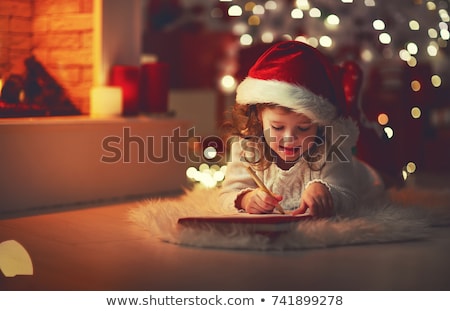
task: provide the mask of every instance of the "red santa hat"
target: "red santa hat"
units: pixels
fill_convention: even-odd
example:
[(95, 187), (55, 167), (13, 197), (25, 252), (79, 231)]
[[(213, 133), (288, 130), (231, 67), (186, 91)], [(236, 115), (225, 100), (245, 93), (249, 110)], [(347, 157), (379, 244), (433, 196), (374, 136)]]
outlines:
[(236, 103), (245, 105), (261, 103), (271, 103), (289, 108), (296, 112), (304, 114), (312, 120), (322, 125), (330, 124), (335, 118), (345, 112), (345, 98), (338, 67), (331, 64), (329, 60), (316, 49), (306, 44), (296, 41), (284, 41), (274, 45), (263, 54), (250, 69), (247, 77), (239, 85), (237, 89)]

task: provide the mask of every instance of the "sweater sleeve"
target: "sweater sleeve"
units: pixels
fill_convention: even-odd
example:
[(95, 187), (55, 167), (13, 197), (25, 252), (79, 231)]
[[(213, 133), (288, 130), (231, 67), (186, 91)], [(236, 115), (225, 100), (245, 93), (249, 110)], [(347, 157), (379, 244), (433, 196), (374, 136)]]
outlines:
[(220, 191), (220, 202), (224, 208), (236, 207), (236, 200), (240, 194), (257, 188), (257, 186), (246, 170), (246, 162), (242, 159), (243, 153), (239, 140), (231, 145), (231, 154), (227, 164), (226, 176)]

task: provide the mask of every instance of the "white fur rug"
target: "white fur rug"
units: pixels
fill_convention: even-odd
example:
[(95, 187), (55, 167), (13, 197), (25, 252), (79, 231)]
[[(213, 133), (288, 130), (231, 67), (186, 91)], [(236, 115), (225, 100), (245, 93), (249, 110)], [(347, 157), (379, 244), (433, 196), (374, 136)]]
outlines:
[(350, 214), (328, 219), (311, 220), (299, 223), (294, 230), (274, 237), (242, 231), (238, 227), (234, 228), (227, 234), (213, 229), (208, 230), (181, 227), (177, 225), (178, 218), (184, 217), (220, 215), (234, 213), (235, 211), (219, 209), (218, 198), (218, 189), (195, 188), (191, 190), (186, 190), (184, 194), (174, 198), (149, 199), (141, 202), (139, 207), (131, 210), (129, 215), (131, 220), (154, 236), (166, 242), (196, 247), (259, 250), (287, 250), (332, 247), (347, 245), (408, 241), (420, 239), (426, 239), (432, 226), (441, 226), (450, 225), (450, 190), (425, 190), (410, 188), (389, 191), (390, 201), (380, 199), (380, 202), (373, 202), (368, 206), (361, 206)]

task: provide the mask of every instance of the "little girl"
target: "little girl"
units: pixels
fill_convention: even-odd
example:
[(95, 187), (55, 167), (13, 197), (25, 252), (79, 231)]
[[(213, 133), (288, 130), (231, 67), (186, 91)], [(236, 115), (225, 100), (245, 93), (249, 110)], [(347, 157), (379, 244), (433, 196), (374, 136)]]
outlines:
[[(232, 112), (232, 133), (239, 138), (231, 146), (231, 156), (221, 191), (220, 197), (222, 204), (228, 207), (232, 206), (249, 213), (273, 213), (276, 205), (280, 204), (285, 210), (294, 215), (308, 212), (315, 217), (329, 217), (356, 207), (360, 203), (377, 198), (383, 194), (384, 187), (380, 177), (372, 168), (353, 157), (352, 152), (358, 137), (358, 130), (355, 123), (349, 117), (345, 117), (346, 106), (341, 74), (338, 67), (332, 65), (325, 56), (311, 46), (295, 41), (284, 41), (273, 46), (260, 57), (249, 71), (248, 75), (237, 88), (236, 103)], [(266, 186), (274, 195), (272, 196), (259, 189), (247, 170), (246, 166), (251, 166)]]

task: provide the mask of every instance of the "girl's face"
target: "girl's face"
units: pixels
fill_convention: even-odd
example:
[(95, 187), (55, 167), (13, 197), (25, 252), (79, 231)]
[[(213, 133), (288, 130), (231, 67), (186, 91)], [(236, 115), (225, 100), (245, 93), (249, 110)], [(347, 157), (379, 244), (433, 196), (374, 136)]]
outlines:
[(318, 125), (314, 123), (307, 117), (305, 115), (289, 111), (281, 107), (275, 107), (262, 108), (260, 116), (262, 122), (265, 139), (271, 149), (277, 154), (279, 158), (285, 162), (294, 162), (298, 160), (302, 154), (306, 152), (316, 144), (315, 141), (317, 133)]

